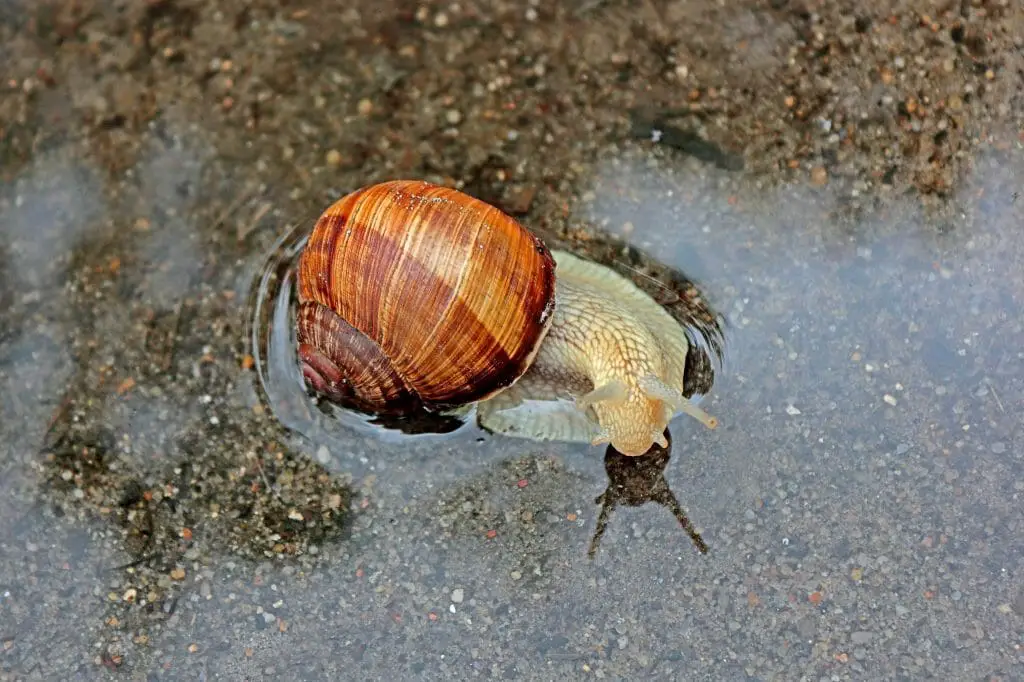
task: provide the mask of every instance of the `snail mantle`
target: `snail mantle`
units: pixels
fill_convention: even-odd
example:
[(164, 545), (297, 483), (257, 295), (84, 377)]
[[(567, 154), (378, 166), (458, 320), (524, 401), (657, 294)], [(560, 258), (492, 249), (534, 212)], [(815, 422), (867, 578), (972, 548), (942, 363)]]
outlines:
[(489, 431), (531, 439), (607, 443), (624, 455), (641, 456), (656, 444), (665, 447), (665, 428), (674, 415), (687, 413), (713, 429), (718, 422), (682, 395), (689, 339), (684, 328), (654, 299), (614, 270), (563, 251), (553, 251), (516, 220), (491, 205), (456, 190), (421, 181), (398, 180), (364, 187), (338, 200), (320, 216), (299, 258), (296, 324), (298, 352), (306, 385), (327, 400), (365, 413), (394, 416), (456, 411), (476, 405), (478, 425)]

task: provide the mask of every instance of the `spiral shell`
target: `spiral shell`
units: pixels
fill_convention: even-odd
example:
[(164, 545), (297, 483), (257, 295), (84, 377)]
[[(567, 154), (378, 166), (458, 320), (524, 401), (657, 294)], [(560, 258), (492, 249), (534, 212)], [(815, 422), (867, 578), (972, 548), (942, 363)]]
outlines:
[(527, 370), (550, 326), (555, 298), (555, 261), (545, 245), (514, 219), (489, 204), (458, 191), (424, 182), (399, 180), (364, 187), (338, 200), (320, 216), (300, 257), (298, 273), (299, 306), (296, 323), (303, 374), (313, 389), (332, 400), (378, 414), (401, 414), (423, 409), (436, 411), (485, 399), (514, 383)]

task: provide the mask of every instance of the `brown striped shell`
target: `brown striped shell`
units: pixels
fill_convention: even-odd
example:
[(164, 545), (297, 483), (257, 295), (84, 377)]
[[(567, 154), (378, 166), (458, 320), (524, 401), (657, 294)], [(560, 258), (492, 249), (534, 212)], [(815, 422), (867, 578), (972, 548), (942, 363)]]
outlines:
[(550, 326), (555, 296), (555, 262), (542, 242), (512, 218), (491, 205), (455, 190), (420, 181), (391, 181), (362, 188), (338, 200), (321, 215), (299, 259), (297, 332), (302, 371), (310, 387), (330, 400), (376, 414), (407, 414), (421, 409), (440, 410), (482, 400), (511, 385), (527, 370)]

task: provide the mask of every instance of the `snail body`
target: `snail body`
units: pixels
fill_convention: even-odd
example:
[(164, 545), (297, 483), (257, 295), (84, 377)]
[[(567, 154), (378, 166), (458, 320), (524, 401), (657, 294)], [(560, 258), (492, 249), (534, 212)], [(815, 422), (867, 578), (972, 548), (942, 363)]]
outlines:
[(666, 448), (665, 427), (678, 413), (687, 413), (714, 429), (718, 422), (682, 395), (688, 340), (683, 328), (658, 304), (626, 278), (605, 267), (562, 251), (553, 251), (557, 265), (555, 315), (550, 329), (531, 367), (517, 383), (478, 407), (480, 425), (493, 431), (540, 439), (587, 441), (594, 445), (609, 443), (621, 454), (643, 455), (654, 443)]
[(298, 351), (307, 385), (330, 400), (376, 414), (410, 414), (418, 410), (445, 411), (476, 404), (479, 424), (490, 431), (528, 438), (607, 443), (625, 455), (642, 455), (656, 443), (665, 446), (664, 427), (678, 413), (688, 413), (712, 428), (718, 423), (682, 395), (688, 340), (684, 328), (647, 294), (613, 270), (562, 251), (552, 251), (510, 216), (487, 204), (455, 190), (417, 181), (394, 181), (366, 187), (338, 200), (320, 217), (299, 260)]

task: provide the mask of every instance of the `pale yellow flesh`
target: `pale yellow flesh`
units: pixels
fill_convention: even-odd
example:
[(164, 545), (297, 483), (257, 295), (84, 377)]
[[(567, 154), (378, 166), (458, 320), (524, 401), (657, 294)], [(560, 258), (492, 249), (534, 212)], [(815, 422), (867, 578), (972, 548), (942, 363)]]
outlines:
[(478, 418), (482, 426), (496, 432), (543, 440), (585, 441), (595, 445), (607, 442), (624, 455), (637, 456), (646, 453), (655, 443), (665, 446), (664, 429), (675, 414), (688, 413), (712, 429), (718, 423), (682, 395), (685, 360), (688, 348), (687, 336), (679, 323), (643, 291), (610, 269), (556, 250), (556, 299), (552, 325), (529, 371), (514, 385), (478, 406)]

